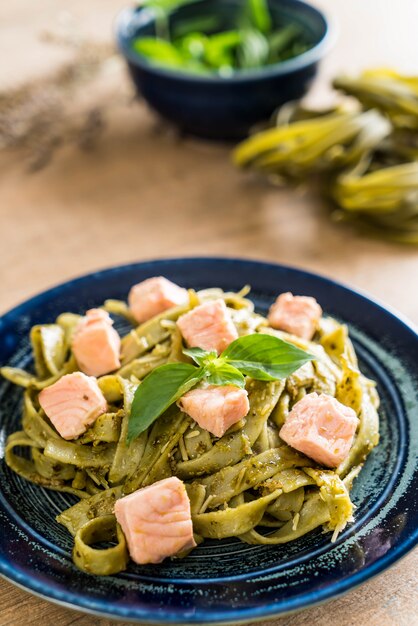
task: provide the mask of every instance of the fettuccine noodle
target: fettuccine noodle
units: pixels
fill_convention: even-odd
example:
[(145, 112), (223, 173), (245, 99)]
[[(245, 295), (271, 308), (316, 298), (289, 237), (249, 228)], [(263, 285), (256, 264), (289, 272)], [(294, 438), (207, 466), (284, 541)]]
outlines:
[[(111, 574), (127, 569), (128, 555), (124, 536), (114, 517), (114, 504), (118, 498), (164, 478), (176, 476), (185, 482), (190, 501), (195, 541), (236, 537), (249, 544), (279, 544), (292, 541), (319, 527), (332, 532), (333, 540), (352, 518), (353, 508), (349, 493), (353, 482), (368, 454), (378, 441), (378, 398), (374, 383), (359, 371), (356, 355), (345, 326), (328, 317), (324, 318), (312, 342), (269, 328), (266, 318), (257, 314), (245, 291), (237, 294), (211, 289), (196, 293), (190, 290), (188, 304), (171, 309), (141, 325), (135, 326), (125, 303), (109, 299), (103, 306), (106, 310), (133, 323), (133, 328), (122, 340), (122, 365), (119, 371), (99, 378), (98, 383), (110, 407), (83, 435), (72, 441), (63, 440), (52, 426), (38, 402), (38, 392), (65, 374), (76, 371), (77, 364), (71, 352), (71, 337), (80, 316), (68, 313), (61, 314), (54, 324), (34, 326), (30, 335), (35, 363), (35, 374), (6, 366), (1, 371), (5, 378), (25, 388), (22, 429), (9, 436), (6, 447), (6, 464), (23, 478), (46, 488), (69, 493), (79, 498), (79, 502), (61, 513), (57, 518), (75, 538), (74, 560), (78, 567), (94, 574)], [(256, 332), (275, 335), (313, 354), (315, 358), (285, 380), (268, 382), (247, 379), (250, 413), (218, 440), (202, 428), (174, 405), (128, 446), (126, 439), (131, 402), (138, 384), (151, 371), (162, 364), (187, 360), (182, 351), (182, 339), (175, 322), (179, 316), (203, 301), (222, 297), (228, 306), (240, 335)], [(357, 412), (360, 424), (348, 458), (335, 470), (327, 470), (285, 444), (278, 433), (293, 405), (312, 391), (330, 394)], [(112, 546), (102, 549), (93, 546), (101, 541), (112, 541)]]

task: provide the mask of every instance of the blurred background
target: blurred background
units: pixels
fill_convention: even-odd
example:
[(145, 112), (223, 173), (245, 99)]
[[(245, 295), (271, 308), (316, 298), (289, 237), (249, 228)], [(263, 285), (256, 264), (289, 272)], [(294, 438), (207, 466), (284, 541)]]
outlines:
[[(0, 206), (2, 230), (1, 263), (3, 285), (0, 304), (2, 311), (26, 297), (53, 284), (97, 268), (147, 258), (182, 255), (219, 255), (256, 257), (308, 268), (370, 290), (414, 318), (418, 313), (418, 306), (399, 278), (417, 274), (417, 249), (374, 239), (330, 220), (328, 211), (311, 190), (276, 188), (263, 178), (237, 171), (230, 159), (231, 145), (184, 137), (174, 127), (158, 118), (135, 93), (124, 63), (114, 47), (114, 17), (126, 4), (126, 0), (72, 0), (68, 3), (51, 0), (16, 0), (0, 5), (0, 156)], [(418, 66), (418, 1), (406, 0), (399, 4), (388, 0), (315, 0), (314, 4), (324, 10), (335, 26), (335, 44), (321, 65), (309, 101), (324, 107), (332, 101), (329, 85), (331, 78), (342, 71), (355, 73), (366, 67), (389, 66), (406, 73), (416, 73)]]
[[(418, 247), (386, 241), (335, 221), (314, 186), (276, 187), (265, 177), (237, 169), (231, 160), (232, 143), (206, 141), (188, 136), (158, 116), (137, 96), (124, 62), (116, 50), (114, 31), (115, 15), (127, 4), (126, 0), (15, 0), (0, 3), (0, 257), (1, 277), (0, 308), (2, 312), (39, 291), (77, 275), (108, 266), (159, 257), (204, 255), (237, 256), (268, 260), (313, 270), (365, 290), (418, 321), (417, 277), (418, 273)], [(334, 44), (323, 61), (307, 101), (318, 107), (332, 106), (335, 97), (329, 82), (341, 72), (356, 74), (365, 68), (390, 67), (404, 74), (418, 75), (418, 0), (312, 0), (331, 20)], [(285, 618), (280, 624), (352, 624), (353, 606), (362, 614), (362, 623), (404, 625), (414, 622), (414, 554), (392, 570), (349, 596), (333, 603), (332, 613), (326, 608), (314, 608), (302, 616)], [(106, 624), (106, 620), (73, 617), (72, 613), (31, 598), (3, 582), (4, 623)], [(17, 601), (21, 611), (19, 622), (14, 621)]]

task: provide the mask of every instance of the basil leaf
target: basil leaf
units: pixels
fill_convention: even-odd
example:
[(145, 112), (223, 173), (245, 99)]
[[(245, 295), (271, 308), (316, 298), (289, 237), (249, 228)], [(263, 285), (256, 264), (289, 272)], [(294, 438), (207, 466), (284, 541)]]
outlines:
[(307, 362), (314, 359), (312, 355), (276, 337), (265, 334), (253, 334), (241, 337), (231, 343), (221, 355), (231, 365), (238, 369), (244, 374), (258, 380), (275, 380), (285, 378), (298, 369)]
[(216, 351), (207, 351), (197, 347), (193, 348), (187, 348), (183, 349), (183, 354), (190, 357), (199, 365), (205, 365), (209, 362), (217, 358), (217, 354)]
[(204, 380), (210, 384), (219, 386), (228, 385), (233, 385), (241, 388), (245, 388), (245, 379), (242, 373), (235, 367), (229, 364), (221, 359), (217, 359), (215, 362), (205, 367)]
[(174, 363), (160, 366), (147, 375), (143, 381), (138, 387), (135, 393), (131, 408), (128, 430), (128, 443), (144, 431), (172, 404), (199, 382), (204, 373), (203, 368), (197, 368), (193, 365), (182, 363)]

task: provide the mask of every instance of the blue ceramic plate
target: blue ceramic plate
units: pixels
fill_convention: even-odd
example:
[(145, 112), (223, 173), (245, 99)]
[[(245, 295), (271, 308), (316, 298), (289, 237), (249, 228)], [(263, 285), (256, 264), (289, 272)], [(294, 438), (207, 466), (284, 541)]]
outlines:
[[(213, 286), (236, 290), (248, 283), (253, 286), (252, 296), (259, 312), (265, 312), (277, 293), (287, 290), (316, 297), (326, 312), (348, 323), (364, 372), (377, 380), (381, 399), (381, 443), (371, 454), (353, 490), (356, 507), (356, 521), (342, 533), (335, 544), (330, 544), (330, 535), (316, 532), (284, 546), (250, 546), (235, 540), (206, 542), (185, 559), (154, 566), (130, 566), (127, 572), (115, 576), (98, 578), (78, 571), (71, 561), (72, 541), (66, 530), (55, 522), (55, 515), (74, 501), (69, 496), (45, 490), (25, 482), (8, 470), (2, 460), (0, 470), (0, 572), (11, 581), (49, 600), (89, 612), (122, 619), (152, 623), (230, 623), (272, 617), (334, 598), (384, 570), (408, 552), (417, 542), (417, 461), (418, 433), (417, 364), (418, 344), (417, 335), (407, 322), (366, 297), (332, 281), (300, 270), (246, 260), (196, 258), (155, 261), (114, 268), (79, 278), (52, 289), (15, 308), (0, 320), (0, 362), (27, 368), (31, 360), (27, 334), (33, 324), (52, 321), (62, 311), (80, 312), (100, 304), (107, 298), (125, 298), (131, 285), (153, 275), (163, 275), (184, 286), (198, 288)], [(0, 452), (7, 435), (19, 427), (21, 415), (21, 391), (8, 383), (0, 382)]]

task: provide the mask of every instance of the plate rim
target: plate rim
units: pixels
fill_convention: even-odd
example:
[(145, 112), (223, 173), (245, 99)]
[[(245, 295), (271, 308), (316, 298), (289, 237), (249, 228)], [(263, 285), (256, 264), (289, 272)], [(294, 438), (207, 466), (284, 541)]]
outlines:
[[(157, 620), (146, 616), (146, 609), (134, 607), (123, 610), (113, 606), (112, 612), (106, 611), (106, 600), (92, 600), (81, 593), (48, 588), (48, 594), (42, 592), (41, 587), (45, 588), (45, 584), (37, 583), (36, 576), (32, 574), (14, 572), (5, 559), (5, 553), (0, 553), (0, 576), (20, 588), (46, 600), (70, 609), (111, 619), (123, 619), (134, 623), (140, 621), (147, 624), (174, 624), (189, 623), (236, 624), (273, 618), (282, 615), (287, 615), (340, 597), (383, 572), (406, 556), (418, 542), (418, 527), (415, 532), (393, 547), (382, 558), (349, 576), (346, 580), (339, 580), (319, 591), (306, 591), (298, 601), (298, 606), (286, 608), (286, 604), (283, 600), (263, 606), (229, 610), (221, 616), (210, 619), (201, 611), (185, 620), (171, 612), (159, 615)], [(389, 315), (395, 323), (400, 324), (417, 340), (418, 330), (415, 324), (400, 312), (364, 291), (322, 274), (310, 271), (302, 267), (287, 265), (270, 261), (245, 257), (191, 256), (157, 258), (106, 267), (81, 274), (46, 289), (31, 296), (0, 315), (0, 330), (28, 310), (49, 300), (66, 287), (75, 286), (83, 281), (96, 278), (101, 279), (103, 275), (150, 267), (194, 262), (207, 263), (253, 264), (261, 269), (263, 266), (296, 274), (310, 280), (320, 281), (328, 287), (341, 287), (353, 295), (359, 296), (382, 311), (385, 315)], [(99, 610), (87, 605), (93, 603), (102, 606)]]
[(319, 279), (330, 286), (342, 287), (348, 291), (367, 300), (400, 322), (418, 337), (418, 326), (406, 315), (391, 305), (387, 304), (379, 298), (371, 295), (368, 291), (357, 287), (353, 287), (348, 283), (334, 279), (322, 273), (309, 270), (297, 265), (289, 265), (259, 258), (226, 256), (201, 256), (191, 255), (178, 257), (160, 257), (101, 267), (88, 272), (77, 274), (67, 280), (56, 283), (49, 287), (26, 298), (0, 314), (0, 324), (9, 317), (18, 313), (34, 302), (40, 302), (48, 296), (61, 289), (92, 277), (104, 274), (133, 269), (139, 266), (181, 263), (193, 261), (202, 262), (225, 262), (233, 264), (250, 263), (260, 267), (264, 266), (289, 271), (296, 274), (304, 274), (307, 278)]

